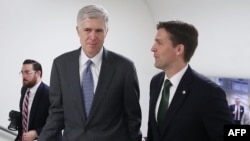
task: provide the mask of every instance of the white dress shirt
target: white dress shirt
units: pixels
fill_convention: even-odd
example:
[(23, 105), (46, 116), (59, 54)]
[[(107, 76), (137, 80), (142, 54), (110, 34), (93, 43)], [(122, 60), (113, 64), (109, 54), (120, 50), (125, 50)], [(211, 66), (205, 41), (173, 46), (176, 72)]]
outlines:
[[(170, 105), (175, 93), (180, 81), (182, 77), (186, 71), (188, 67), (188, 65), (186, 65), (186, 66), (173, 76), (169, 79), (172, 85), (170, 88), (169, 99), (168, 105)], [(163, 87), (164, 87), (164, 83), (163, 83), (159, 96), (157, 101), (155, 113), (156, 120), (157, 120), (158, 110), (162, 95)], [(168, 79), (166, 75), (165, 74), (164, 82), (167, 78)]]
[(103, 47), (96, 56), (92, 58), (88, 58), (83, 51), (83, 49), (81, 49), (81, 53), (79, 59), (79, 66), (80, 82), (82, 87), (82, 82), (83, 72), (87, 66), (86, 63), (89, 59), (90, 60), (92, 61), (91, 68), (92, 73), (94, 82), (94, 94), (95, 92), (98, 81), (99, 76), (102, 62), (103, 51)]
[[(30, 92), (28, 102), (28, 112), (27, 123), (27, 127), (29, 125), (30, 113), (31, 109), (34, 99), (36, 93), (38, 88), (41, 83), (41, 80), (40, 82), (36, 84), (36, 85), (31, 88), (30, 87)], [(28, 127), (27, 128), (28, 130)]]

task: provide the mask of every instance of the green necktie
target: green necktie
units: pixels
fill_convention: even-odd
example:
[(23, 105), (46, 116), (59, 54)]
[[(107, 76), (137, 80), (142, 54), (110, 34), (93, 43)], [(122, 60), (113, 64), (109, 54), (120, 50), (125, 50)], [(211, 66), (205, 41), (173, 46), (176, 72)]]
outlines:
[(158, 115), (157, 118), (159, 130), (162, 131), (163, 124), (165, 117), (166, 112), (168, 107), (169, 95), (169, 89), (172, 84), (171, 83), (168, 79), (166, 81), (165, 79), (164, 86), (162, 93), (162, 96), (159, 107), (158, 111)]

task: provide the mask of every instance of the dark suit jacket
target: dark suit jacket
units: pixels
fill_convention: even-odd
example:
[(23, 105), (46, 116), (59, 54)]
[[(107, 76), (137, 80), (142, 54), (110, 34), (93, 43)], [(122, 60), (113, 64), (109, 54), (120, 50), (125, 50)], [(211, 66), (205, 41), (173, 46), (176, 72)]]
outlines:
[[(49, 86), (42, 82), (39, 86), (36, 92), (31, 108), (29, 117), (29, 121), (28, 130), (36, 130), (37, 134), (39, 135), (42, 129), (46, 122), (47, 116), (48, 118), (48, 113), (50, 104), (49, 99)], [(23, 102), (27, 88), (23, 87), (21, 89), (21, 96), (19, 105), (20, 109), (20, 113), (22, 113), (22, 110)], [(19, 125), (19, 127), (21, 127), (18, 131), (18, 135), (16, 139), (17, 140), (21, 138), (22, 134), (22, 125)], [(21, 121), (18, 123), (22, 123), (22, 118)], [(59, 137), (60, 139), (60, 136)]]
[(103, 58), (98, 83), (96, 89), (94, 98), (88, 119), (86, 119), (83, 97), (82, 96), (79, 72), (79, 57), (81, 48), (64, 54), (56, 58), (53, 63), (51, 75), (50, 90), (50, 97), (51, 101), (50, 114), (46, 124), (38, 140), (41, 141), (54, 141), (54, 136), (59, 130), (64, 129), (63, 137), (63, 141), (78, 141), (82, 140), (87, 141), (141, 141), (141, 136), (140, 130), (141, 122), (141, 111), (139, 103), (139, 86), (136, 71), (133, 63), (124, 57), (104, 49), (103, 54)]
[[(229, 106), (232, 116), (233, 121), (235, 117), (235, 114), (233, 113), (235, 109), (235, 104), (233, 104)], [(241, 120), (244, 112), (244, 108), (241, 104), (240, 106), (240, 120)]]
[(203, 76), (192, 70), (189, 65), (187, 70), (182, 77), (166, 114), (166, 117), (164, 125), (165, 126), (164, 133), (161, 134), (159, 133), (157, 123), (155, 117), (155, 110), (158, 97), (164, 80), (165, 74), (164, 72), (159, 73), (152, 78), (150, 85), (150, 104), (149, 111), (148, 130), (147, 141), (223, 141), (223, 125), (228, 124), (232, 124), (231, 116), (226, 98), (225, 93), (222, 89), (213, 82)]

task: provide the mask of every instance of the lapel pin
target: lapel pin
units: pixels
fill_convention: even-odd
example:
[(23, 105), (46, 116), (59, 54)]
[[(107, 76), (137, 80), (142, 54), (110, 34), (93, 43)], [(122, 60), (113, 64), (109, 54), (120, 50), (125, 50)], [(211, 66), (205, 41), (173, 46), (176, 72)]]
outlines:
[(182, 94), (186, 94), (186, 91), (184, 90), (183, 89)]

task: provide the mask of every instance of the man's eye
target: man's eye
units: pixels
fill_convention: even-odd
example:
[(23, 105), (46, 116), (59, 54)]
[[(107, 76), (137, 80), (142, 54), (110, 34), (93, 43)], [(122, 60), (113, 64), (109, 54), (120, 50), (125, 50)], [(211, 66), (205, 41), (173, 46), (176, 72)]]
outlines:
[(99, 30), (96, 31), (98, 32), (103, 32), (103, 30), (101, 29)]
[(156, 43), (159, 45), (162, 43), (158, 41)]

